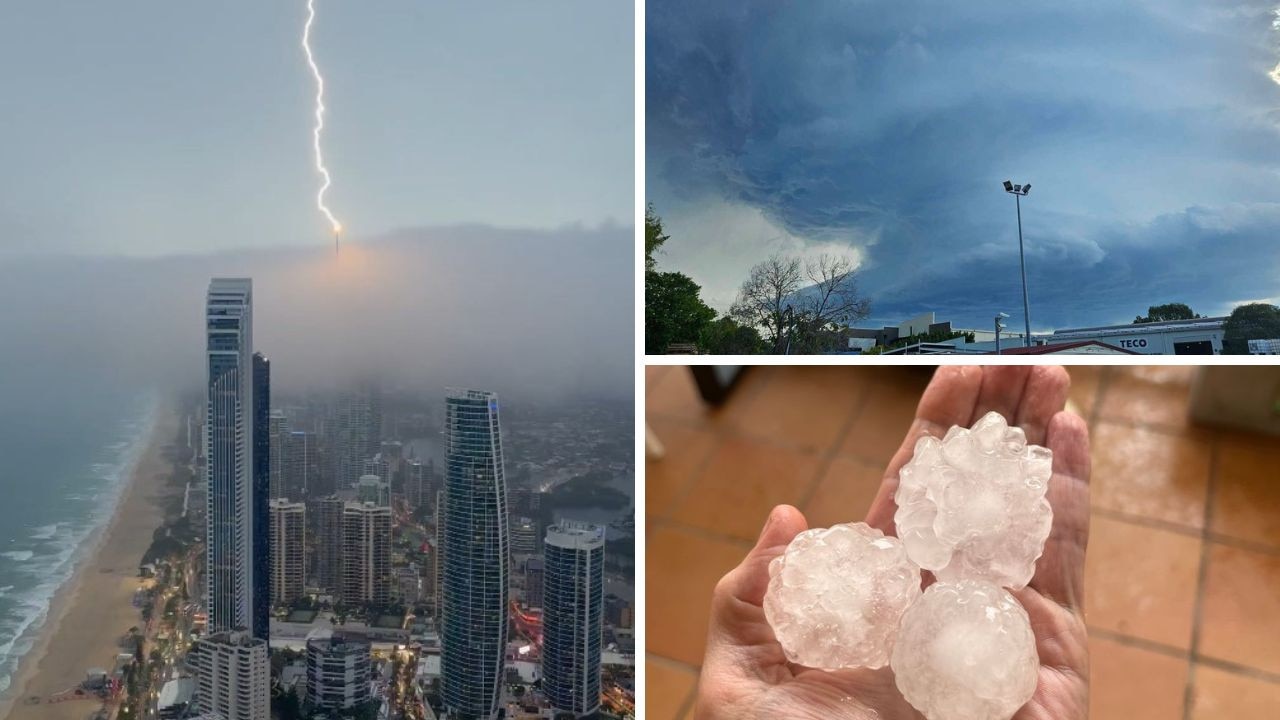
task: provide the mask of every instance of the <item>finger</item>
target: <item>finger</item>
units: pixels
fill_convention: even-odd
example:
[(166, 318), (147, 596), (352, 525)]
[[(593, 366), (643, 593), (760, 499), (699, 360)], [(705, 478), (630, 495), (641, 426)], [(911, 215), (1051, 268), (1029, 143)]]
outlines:
[(1053, 452), (1053, 473), (1046, 495), (1053, 509), (1053, 520), (1043, 554), (1039, 560), (1031, 584), (1036, 590), (1073, 610), (1083, 613), (1084, 583), (1084, 565), (1089, 529), (1090, 502), (1089, 497), (1090, 462), (1088, 429), (1085, 421), (1073, 413), (1063, 411), (1055, 414), (1049, 422), (1046, 434), (1046, 444)]
[(1032, 366), (988, 366), (984, 370), (981, 386), (975, 408), (966, 422), (960, 423), (966, 427), (972, 426), (979, 418), (991, 411), (999, 412), (1007, 421), (1012, 422), (1022, 402), (1028, 379), (1031, 374)]
[(1044, 445), (1047, 427), (1051, 418), (1065, 407), (1070, 385), (1070, 378), (1065, 369), (1060, 366), (1041, 365), (1032, 367), (1019, 405), (1014, 416), (1007, 416), (1009, 422), (1022, 428), (1029, 443)]
[(730, 664), (752, 666), (743, 670), (754, 672), (767, 666), (785, 667), (786, 659), (762, 611), (762, 604), (769, 580), (769, 563), (782, 554), (794, 537), (808, 528), (803, 513), (791, 506), (779, 505), (771, 512), (756, 544), (740, 564), (724, 576), (717, 584), (713, 593), (706, 658), (708, 663), (735, 658)]
[(761, 606), (769, 580), (768, 567), (770, 562), (785, 551), (787, 546), (796, 535), (808, 529), (807, 522), (800, 510), (788, 505), (778, 505), (771, 511), (756, 544), (740, 564), (723, 577), (714, 590), (718, 599), (727, 600)]
[(868, 513), (867, 523), (889, 535), (896, 535), (892, 518), (896, 508), (893, 498), (897, 488), (899, 470), (911, 459), (918, 438), (928, 435), (942, 437), (952, 425), (966, 424), (973, 413), (982, 383), (984, 369), (980, 367), (940, 366), (936, 371), (918, 404), (915, 418), (902, 443), (887, 467), (883, 481)]

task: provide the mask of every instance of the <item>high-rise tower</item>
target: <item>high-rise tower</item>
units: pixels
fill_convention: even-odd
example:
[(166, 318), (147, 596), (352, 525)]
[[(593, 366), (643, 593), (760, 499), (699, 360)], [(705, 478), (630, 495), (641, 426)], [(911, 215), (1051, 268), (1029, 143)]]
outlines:
[(252, 525), (252, 609), (250, 631), (255, 638), (268, 639), (271, 600), (270, 591), (270, 573), (269, 506), (271, 475), (271, 448), (269, 427), (270, 387), (270, 362), (262, 353), (256, 352), (252, 355), (253, 365), (253, 474), (251, 503)]
[(333, 417), (331, 436), (334, 490), (341, 491), (352, 487), (364, 472), (364, 461), (377, 453), (381, 445), (381, 402), (377, 386), (367, 385), (357, 391), (343, 394), (338, 400)]
[(392, 579), (390, 564), (390, 549), (392, 516), (390, 506), (372, 502), (346, 502), (342, 514), (342, 576), (340, 597), (345, 604), (355, 606), (371, 603), (378, 606), (385, 606), (390, 602)]
[(206, 309), (206, 484), (206, 603), (210, 633), (229, 630), (255, 630), (256, 587), (255, 532), (255, 407), (254, 361), (252, 347), (252, 281), (246, 278), (215, 278), (209, 284)]
[(488, 392), (463, 390), (451, 392), (446, 398), (445, 437), (447, 461), (442, 548), (442, 696), (450, 717), (460, 720), (488, 720), (495, 717), (499, 709), (508, 621), (508, 569), (509, 559), (505, 479), (497, 396)]
[(290, 436), (288, 417), (281, 410), (272, 410), (268, 418), (270, 495), (270, 499), (283, 498), (301, 500), (301, 496), (291, 496), (286, 484), (286, 470), (289, 462), (288, 443)]
[(542, 690), (556, 711), (580, 717), (597, 712), (600, 703), (601, 641), (604, 598), (603, 594), (604, 526), (563, 521), (547, 529), (544, 547), (543, 607)]
[(269, 717), (270, 683), (269, 660), (267, 641), (243, 632), (220, 632), (199, 640), (192, 651), (192, 660), (197, 673), (196, 704), (202, 712), (230, 720), (262, 720)]
[(302, 596), (305, 583), (305, 572), (306, 516), (304, 504), (280, 499), (272, 499), (270, 503), (271, 524), (270, 529), (271, 597), (274, 604), (289, 605)]

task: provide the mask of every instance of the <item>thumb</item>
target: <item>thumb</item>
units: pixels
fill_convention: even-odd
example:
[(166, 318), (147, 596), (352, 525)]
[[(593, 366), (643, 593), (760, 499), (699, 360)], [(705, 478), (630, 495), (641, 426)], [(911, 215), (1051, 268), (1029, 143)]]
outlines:
[(772, 510), (755, 545), (740, 564), (724, 576), (716, 586), (713, 596), (710, 630), (712, 644), (725, 640), (750, 644), (760, 639), (754, 636), (753, 626), (763, 625), (770, 641), (774, 638), (763, 621), (762, 604), (769, 581), (769, 563), (784, 552), (789, 543), (800, 533), (808, 528), (805, 518), (799, 510), (789, 505), (779, 505)]

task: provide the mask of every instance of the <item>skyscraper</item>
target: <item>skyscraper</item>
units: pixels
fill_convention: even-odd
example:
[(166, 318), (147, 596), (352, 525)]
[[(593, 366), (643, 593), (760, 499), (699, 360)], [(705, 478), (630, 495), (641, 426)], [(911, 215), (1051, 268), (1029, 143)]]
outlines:
[(331, 495), (315, 499), (312, 503), (315, 520), (316, 538), (314, 571), (319, 585), (327, 592), (337, 595), (341, 592), (342, 575), (343, 513), (345, 502), (337, 496)]
[(206, 460), (206, 604), (210, 631), (255, 630), (256, 591), (255, 538), (255, 456), (254, 405), (260, 389), (254, 382), (255, 363), (252, 350), (252, 281), (246, 278), (215, 278), (209, 284), (206, 309)]
[(271, 600), (270, 591), (269, 523), (270, 471), (271, 465), (269, 423), (270, 391), (270, 362), (263, 354), (256, 351), (253, 355), (253, 478), (251, 504), (252, 524), (252, 611), (250, 629), (254, 637), (266, 640), (268, 636)]
[(270, 503), (271, 522), (270, 529), (270, 589), (272, 602), (279, 605), (289, 605), (302, 596), (305, 580), (305, 507), (302, 503), (292, 502), (282, 499), (273, 499)]
[(288, 419), (282, 410), (272, 410), (268, 418), (270, 494), (270, 498), (287, 498), (298, 500), (302, 498), (295, 496), (291, 497), (286, 486), (286, 470), (288, 463), (288, 443), (290, 435)]
[(567, 521), (548, 527), (545, 538), (545, 570), (543, 578), (543, 617), (542, 688), (547, 698), (558, 712), (572, 713), (577, 718), (598, 711), (600, 698), (601, 646), (603, 610), (603, 569), (605, 530), (603, 526)]
[(520, 517), (515, 519), (510, 528), (511, 540), (511, 551), (514, 558), (521, 559), (522, 557), (536, 554), (538, 549), (538, 539), (537, 534), (538, 522), (528, 517)]
[(385, 482), (389, 484), (391, 480), (391, 468), (390, 464), (384, 456), (379, 452), (372, 457), (365, 459), (362, 464), (361, 473), (361, 477), (368, 475), (373, 475)]
[(284, 476), (282, 480), (284, 496), (299, 501), (309, 499), (315, 489), (311, 487), (311, 482), (317, 462), (316, 457), (317, 443), (313, 433), (301, 431), (290, 431), (287, 437), (286, 448), (286, 458), (282, 472)]
[(347, 502), (343, 508), (342, 525), (342, 572), (341, 599), (345, 604), (355, 606), (370, 603), (384, 607), (390, 602), (393, 579), (390, 566), (391, 507), (373, 502)]
[(488, 720), (496, 716), (500, 700), (508, 622), (507, 611), (509, 560), (505, 479), (497, 396), (488, 392), (463, 390), (451, 392), (446, 398), (445, 441), (447, 460), (442, 552), (442, 696), (450, 717), (466, 720)]
[(333, 472), (335, 489), (340, 491), (351, 487), (364, 472), (364, 461), (377, 453), (381, 446), (381, 408), (380, 397), (376, 389), (370, 386), (362, 388), (357, 392), (347, 393), (340, 397), (336, 406), (331, 431), (331, 445), (333, 449)]
[(197, 674), (196, 705), (203, 713), (215, 713), (228, 720), (262, 720), (269, 717), (270, 677), (267, 640), (255, 638), (247, 632), (220, 632), (198, 641), (192, 653)]

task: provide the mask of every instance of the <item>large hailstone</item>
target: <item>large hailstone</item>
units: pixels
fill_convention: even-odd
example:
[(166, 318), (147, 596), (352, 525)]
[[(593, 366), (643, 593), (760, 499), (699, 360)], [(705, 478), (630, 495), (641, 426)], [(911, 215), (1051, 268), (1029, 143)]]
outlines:
[(900, 470), (900, 483), (895, 496), (897, 533), (912, 560), (944, 581), (978, 579), (1018, 590), (1029, 582), (1051, 527), (1052, 511), (1045, 494), (1052, 471), (1052, 452), (1046, 448), (1027, 444), (1023, 430), (1010, 426), (998, 412), (989, 412), (970, 429), (954, 426), (942, 440), (925, 436), (917, 442), (912, 459)]
[(770, 563), (770, 581), (764, 600), (764, 612), (789, 661), (814, 668), (881, 667), (887, 663), (900, 618), (910, 603), (920, 596), (920, 569), (908, 556), (901, 542), (861, 522), (836, 525), (828, 529), (812, 529), (796, 535), (785, 552)]
[(1007, 591), (987, 582), (966, 580), (955, 583), (939, 582), (931, 585), (903, 616), (891, 659), (897, 686), (907, 700), (929, 720), (1007, 720), (1032, 696), (1037, 684), (1039, 663), (1028, 614)]

